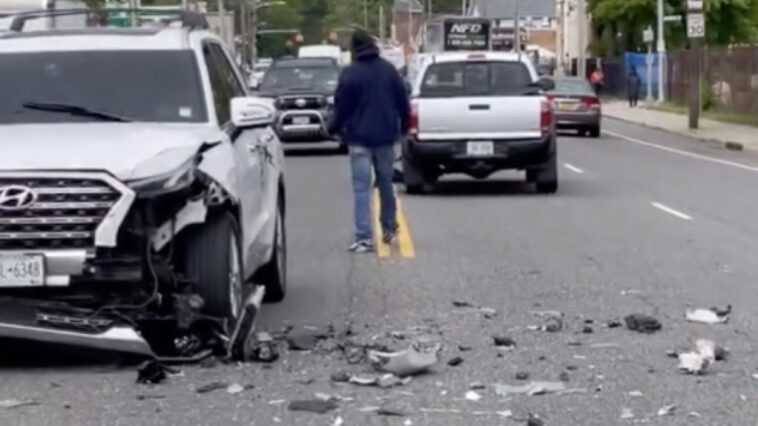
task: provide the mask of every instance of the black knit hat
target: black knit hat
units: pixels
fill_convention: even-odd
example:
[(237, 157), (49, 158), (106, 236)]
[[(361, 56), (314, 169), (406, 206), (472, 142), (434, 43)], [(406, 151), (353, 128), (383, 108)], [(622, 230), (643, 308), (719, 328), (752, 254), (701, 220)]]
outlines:
[(351, 41), (351, 46), (354, 51), (362, 48), (368, 45), (373, 45), (374, 41), (373, 37), (367, 32), (361, 29), (357, 29), (353, 33)]

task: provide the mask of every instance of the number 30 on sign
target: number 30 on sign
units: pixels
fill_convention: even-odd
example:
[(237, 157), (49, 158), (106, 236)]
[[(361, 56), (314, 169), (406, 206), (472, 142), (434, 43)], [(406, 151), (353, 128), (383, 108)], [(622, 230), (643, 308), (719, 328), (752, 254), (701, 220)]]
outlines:
[(703, 38), (705, 35), (705, 19), (704, 14), (700, 13), (691, 13), (687, 15), (687, 30), (688, 38)]

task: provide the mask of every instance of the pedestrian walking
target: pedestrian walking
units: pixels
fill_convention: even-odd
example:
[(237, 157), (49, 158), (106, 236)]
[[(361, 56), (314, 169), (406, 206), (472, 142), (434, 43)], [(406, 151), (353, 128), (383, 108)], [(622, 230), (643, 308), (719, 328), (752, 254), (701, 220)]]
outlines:
[(627, 77), (627, 91), (629, 102), (629, 107), (636, 107), (638, 102), (639, 97), (640, 85), (640, 78), (637, 72), (635, 67), (631, 67), (631, 68)]
[(372, 234), (370, 205), (372, 186), (372, 167), (380, 196), (380, 219), (384, 243), (392, 243), (397, 236), (396, 203), (393, 187), (395, 145), (407, 132), (410, 122), (410, 105), (406, 87), (396, 68), (392, 64), (380, 57), (380, 53), (373, 37), (365, 31), (357, 30), (352, 37), (351, 44), (354, 62), (341, 72), (335, 96), (334, 113), (329, 126), (330, 133), (341, 136), (349, 147), (352, 178), (355, 239), (348, 249), (353, 252), (361, 253), (373, 251), (374, 243)]
[(597, 96), (600, 97), (601, 93), (604, 83), (604, 74), (600, 68), (596, 68), (591, 74), (590, 77), (590, 82), (594, 89)]

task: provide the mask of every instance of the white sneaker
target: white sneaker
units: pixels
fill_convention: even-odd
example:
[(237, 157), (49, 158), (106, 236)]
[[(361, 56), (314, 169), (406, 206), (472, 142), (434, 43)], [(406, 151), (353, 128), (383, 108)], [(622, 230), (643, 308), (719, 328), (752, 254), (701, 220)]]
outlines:
[(355, 253), (368, 253), (374, 251), (374, 246), (373, 241), (369, 240), (361, 240), (355, 242), (349, 246), (349, 251)]

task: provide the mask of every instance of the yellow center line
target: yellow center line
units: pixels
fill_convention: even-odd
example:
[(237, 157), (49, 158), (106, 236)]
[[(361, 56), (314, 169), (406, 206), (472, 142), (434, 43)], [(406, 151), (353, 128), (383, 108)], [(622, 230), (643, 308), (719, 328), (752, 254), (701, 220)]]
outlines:
[(415, 258), (415, 248), (411, 237), (407, 219), (404, 213), (401, 200), (396, 191), (395, 190), (395, 195), (397, 206), (397, 210), (398, 236), (397, 238), (399, 251), (402, 257), (407, 258)]

